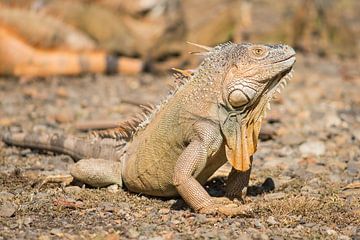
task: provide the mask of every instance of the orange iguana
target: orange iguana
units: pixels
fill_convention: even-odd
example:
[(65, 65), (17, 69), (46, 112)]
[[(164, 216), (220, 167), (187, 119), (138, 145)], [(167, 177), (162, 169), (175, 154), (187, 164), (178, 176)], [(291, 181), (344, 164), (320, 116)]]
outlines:
[(104, 51), (98, 50), (80, 51), (59, 49), (57, 50), (37, 49), (30, 45), (6, 26), (0, 24), (0, 75), (11, 75), (25, 77), (43, 77), (57, 75), (76, 75), (84, 73), (120, 73), (131, 74), (138, 73), (143, 70), (143, 65), (141, 60), (124, 57), (117, 57), (109, 55)]
[[(98, 134), (103, 137), (114, 137), (115, 139), (94, 138), (89, 140), (83, 140), (75, 137), (56, 134), (44, 134), (8, 133), (3, 136), (3, 141), (18, 146), (37, 148), (68, 154), (78, 161), (70, 170), (73, 177), (92, 186), (100, 187), (115, 183), (126, 187), (129, 191), (154, 196), (172, 197), (179, 195), (195, 210), (203, 213), (220, 212), (226, 214), (234, 214), (241, 208), (228, 199), (240, 197), (243, 189), (248, 186), (253, 154), (256, 150), (261, 123), (267, 107), (275, 92), (291, 77), (293, 64), (295, 63), (295, 51), (287, 45), (262, 45), (225, 43), (212, 48), (205, 47), (205, 59), (194, 73), (185, 72), (181, 85), (154, 109), (145, 107), (144, 119), (129, 121), (113, 131)], [(212, 174), (227, 161), (232, 165), (227, 184), (226, 195), (227, 199), (211, 197), (202, 186)]]

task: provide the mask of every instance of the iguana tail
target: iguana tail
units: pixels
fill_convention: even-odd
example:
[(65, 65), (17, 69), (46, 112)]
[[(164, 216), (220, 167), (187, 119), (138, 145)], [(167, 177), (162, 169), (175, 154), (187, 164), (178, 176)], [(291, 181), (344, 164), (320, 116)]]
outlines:
[(13, 145), (22, 147), (26, 147), (35, 149), (46, 150), (53, 152), (59, 153), (66, 154), (70, 156), (76, 161), (81, 159), (90, 158), (99, 158), (108, 160), (112, 160), (116, 161), (116, 143), (114, 140), (106, 139), (103, 140), (99, 139), (91, 139), (93, 140), (82, 139), (72, 136), (66, 136), (57, 133), (49, 134), (25, 133), (6, 133), (2, 135), (2, 140), (9, 145)]

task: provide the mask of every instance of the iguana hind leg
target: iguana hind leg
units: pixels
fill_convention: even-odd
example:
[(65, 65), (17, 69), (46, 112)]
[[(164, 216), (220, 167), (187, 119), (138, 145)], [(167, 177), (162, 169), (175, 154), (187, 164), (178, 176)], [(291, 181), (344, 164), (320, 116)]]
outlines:
[(70, 167), (70, 172), (73, 177), (78, 180), (84, 183), (94, 187), (104, 187), (109, 185), (116, 184), (122, 186), (121, 167), (121, 163), (116, 161), (112, 161), (101, 159), (95, 159), (82, 159)]

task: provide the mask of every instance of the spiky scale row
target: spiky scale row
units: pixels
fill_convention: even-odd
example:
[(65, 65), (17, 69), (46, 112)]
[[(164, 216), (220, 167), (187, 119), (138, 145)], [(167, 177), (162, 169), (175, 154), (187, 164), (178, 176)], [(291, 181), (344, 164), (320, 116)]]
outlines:
[[(183, 70), (175, 68), (171, 69), (177, 72), (174, 75), (176, 84), (170, 92), (167, 97), (156, 106), (150, 105), (140, 105), (143, 111), (132, 118), (126, 121), (119, 123), (118, 127), (106, 130), (92, 132), (92, 137), (109, 138), (120, 140), (129, 140), (135, 135), (137, 131), (144, 128), (151, 120), (157, 112), (158, 112), (162, 105), (166, 103), (170, 97), (174, 95), (180, 87), (186, 83), (194, 74), (195, 70), (191, 69)], [(187, 43), (203, 49), (209, 52), (213, 50), (213, 48), (191, 42), (187, 42)]]
[(100, 131), (95, 131), (91, 134), (95, 137), (106, 138), (110, 138), (118, 140), (129, 140), (134, 134), (141, 123), (148, 120), (149, 115), (153, 112), (156, 107), (150, 104), (145, 104), (147, 105), (139, 105), (142, 110), (142, 111), (133, 117), (128, 120), (118, 123), (118, 127), (106, 130)]

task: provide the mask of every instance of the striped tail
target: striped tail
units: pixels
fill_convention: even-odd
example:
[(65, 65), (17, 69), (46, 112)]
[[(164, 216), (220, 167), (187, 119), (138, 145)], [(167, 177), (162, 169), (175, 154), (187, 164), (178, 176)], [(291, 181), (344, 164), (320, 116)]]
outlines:
[(38, 49), (31, 46), (15, 33), (6, 27), (0, 25), (0, 74), (28, 77), (43, 77), (57, 75), (78, 75), (84, 73), (106, 73), (110, 74), (114, 73), (135, 74), (143, 70), (144, 66), (141, 60), (133, 58), (111, 56), (102, 51), (85, 51), (81, 52), (72, 50), (52, 50)]
[(35, 149), (46, 150), (57, 153), (66, 154), (70, 156), (76, 161), (81, 159), (94, 158), (99, 158), (103, 159), (117, 161), (116, 152), (116, 141), (108, 139), (104, 140), (98, 139), (87, 140), (72, 136), (66, 136), (57, 133), (51, 134), (23, 133), (6, 133), (2, 135), (2, 140), (7, 144), (21, 147), (25, 147)]

